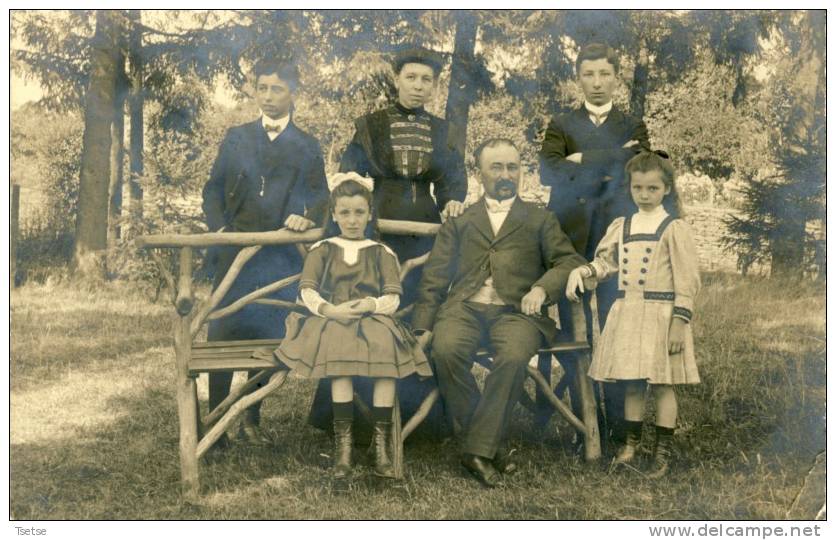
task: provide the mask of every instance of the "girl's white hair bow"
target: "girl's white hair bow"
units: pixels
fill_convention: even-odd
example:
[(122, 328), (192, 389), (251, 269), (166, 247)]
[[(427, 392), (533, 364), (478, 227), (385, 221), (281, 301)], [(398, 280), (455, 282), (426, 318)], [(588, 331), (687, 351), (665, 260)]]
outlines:
[(329, 190), (332, 190), (342, 183), (349, 180), (353, 180), (365, 187), (368, 191), (373, 192), (374, 188), (373, 178), (360, 176), (357, 172), (351, 171), (352, 172), (337, 173), (328, 177)]

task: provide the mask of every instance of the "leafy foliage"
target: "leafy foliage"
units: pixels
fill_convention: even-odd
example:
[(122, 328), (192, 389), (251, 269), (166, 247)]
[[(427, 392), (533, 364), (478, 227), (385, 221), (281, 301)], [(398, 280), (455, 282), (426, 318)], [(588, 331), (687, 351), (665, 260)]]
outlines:
[(45, 279), (51, 269), (66, 266), (72, 255), (72, 245), (78, 201), (80, 154), (83, 125), (78, 114), (70, 112), (63, 114), (49, 112), (36, 105), (29, 104), (15, 112), (12, 118), (12, 180), (23, 186), (22, 198), (30, 197), (40, 202), (35, 210), (21, 215), (20, 232), (17, 249), (18, 264), (17, 271), (20, 279)]
[(688, 73), (674, 84), (665, 83), (649, 98), (646, 120), (654, 146), (665, 149), (671, 156), (678, 170), (702, 173), (721, 182), (733, 176), (752, 176), (764, 163), (764, 156), (768, 154), (768, 136), (756, 120), (745, 109), (732, 107), (731, 98), (734, 87), (734, 75), (729, 69), (714, 65), (709, 59), (704, 59), (697, 68)]
[[(823, 279), (826, 261), (826, 243), (822, 234), (825, 217), (826, 163), (824, 37), (824, 18), (818, 12), (792, 13), (783, 23), (780, 36), (786, 53), (776, 67), (775, 73), (760, 96), (766, 106), (761, 112), (769, 128), (776, 174), (768, 179), (750, 178), (745, 189), (744, 217), (732, 217), (727, 224), (731, 231), (726, 240), (728, 246), (739, 254), (743, 270), (751, 262), (770, 261), (773, 273), (798, 274), (810, 269)], [(823, 224), (818, 234), (811, 234), (809, 224)]]
[[(354, 10), (314, 11), (261, 10), (144, 12), (138, 24), (127, 12), (113, 12), (124, 28), (142, 31), (143, 90), (149, 109), (146, 119), (148, 169), (143, 178), (149, 224), (125, 224), (160, 231), (191, 224), (196, 227), (200, 216), (177, 205), (196, 200), (224, 129), (258, 114), (245, 97), (253, 91), (247, 73), (256, 60), (269, 55), (290, 58), (300, 66), (302, 79), (296, 102), (295, 121), (321, 141), (328, 171), (333, 173), (353, 131), (352, 120), (391, 101), (394, 93), (391, 53), (404, 46), (425, 45), (448, 59), (429, 111), (443, 116), (451, 79), (451, 56), (459, 24), (466, 20), (479, 24), (474, 61), (458, 68), (467, 71), (466, 82), (478, 89), (469, 96), (467, 155), (484, 136), (507, 135), (519, 142), (528, 173), (524, 188), (533, 193), (545, 193), (536, 182), (536, 154), (548, 117), (581, 103), (573, 65), (580, 45), (595, 40), (607, 42), (621, 54), (622, 81), (613, 98), (620, 108), (644, 111), (655, 147), (669, 150), (693, 201), (739, 201), (751, 192), (729, 189), (753, 179), (753, 187), (778, 171), (791, 183), (818, 166), (798, 164), (798, 154), (779, 156), (786, 148), (805, 148), (809, 157), (816, 151), (790, 138), (811, 114), (795, 100), (802, 90), (793, 64), (810, 41), (799, 25), (799, 12), (745, 11), (567, 11), (517, 10), (460, 12), (441, 10), (376, 11)], [(88, 79), (94, 11), (31, 12), (13, 13), (14, 69), (38, 81), (45, 90), (44, 105), (52, 111), (79, 108)], [(231, 85), (242, 104), (231, 110), (213, 106), (211, 96), (218, 84)], [(48, 183), (71, 198), (71, 182), (63, 187), (53, 180)], [(768, 250), (763, 241), (751, 241), (749, 247)], [(821, 212), (811, 207), (806, 219), (817, 219)], [(72, 201), (68, 199), (65, 219), (74, 212)], [(809, 182), (802, 192), (819, 193)], [(754, 76), (766, 65), (770, 74)]]
[[(135, 222), (130, 215), (123, 217), (122, 225), (131, 231), (130, 237), (142, 234), (205, 232), (201, 207), (201, 190), (210, 173), (211, 167), (225, 131), (230, 124), (240, 123), (241, 115), (211, 108), (206, 111), (195, 124), (201, 128), (192, 132), (183, 132), (178, 129), (168, 129), (169, 110), (157, 106), (149, 113), (150, 129), (144, 173), (138, 180), (145, 193), (143, 218)], [(157, 263), (157, 259), (162, 260), (167, 268), (177, 269), (176, 258), (171, 250), (161, 250), (155, 254), (137, 248), (128, 240), (120, 243), (109, 265), (119, 277), (140, 283), (154, 291), (156, 296), (166, 283)], [(196, 251), (196, 268), (202, 268), (202, 252)]]
[(21, 45), (13, 48), (11, 56), (13, 70), (37, 81), (45, 92), (44, 105), (52, 109), (61, 111), (78, 107), (83, 101), (83, 97), (89, 81), (89, 54), (96, 16), (90, 11), (52, 11), (14, 10), (12, 14), (12, 39)]

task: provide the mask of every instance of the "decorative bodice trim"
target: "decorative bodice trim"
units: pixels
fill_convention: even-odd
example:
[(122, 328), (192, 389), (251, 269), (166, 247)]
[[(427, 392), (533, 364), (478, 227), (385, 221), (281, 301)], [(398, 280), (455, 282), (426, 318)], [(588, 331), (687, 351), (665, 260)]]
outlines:
[(633, 216), (626, 217), (623, 228), (622, 244), (626, 244), (630, 242), (643, 241), (659, 241), (664, 231), (670, 223), (676, 219), (668, 214), (660, 224), (654, 233), (650, 234), (631, 234), (631, 223)]

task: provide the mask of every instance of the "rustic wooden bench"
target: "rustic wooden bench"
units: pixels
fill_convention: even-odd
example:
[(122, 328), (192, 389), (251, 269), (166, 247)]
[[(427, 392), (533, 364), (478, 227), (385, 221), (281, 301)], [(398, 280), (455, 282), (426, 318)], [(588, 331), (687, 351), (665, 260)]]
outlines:
[[(299, 233), (283, 230), (260, 233), (219, 233), (147, 235), (136, 239), (139, 248), (179, 248), (179, 275), (176, 279), (159, 258), (155, 257), (172, 290), (176, 291), (174, 302), (176, 313), (174, 328), (176, 367), (175, 383), (179, 422), (179, 448), (183, 493), (188, 500), (199, 497), (198, 462), (247, 407), (260, 401), (284, 385), (288, 372), (277, 362), (254, 357), (254, 352), (261, 349), (275, 349), (281, 341), (275, 339), (203, 342), (195, 341), (201, 329), (209, 321), (229, 315), (252, 303), (268, 304), (280, 309), (301, 309), (299, 305), (265, 297), (299, 280), (299, 275), (290, 276), (255, 291), (222, 308), (218, 306), (245, 264), (262, 246), (293, 243), (300, 245), (321, 239), (322, 228)], [(586, 338), (586, 326), (582, 306), (573, 307), (574, 341), (555, 344), (538, 352), (538, 369), (528, 366), (528, 374), (536, 383), (536, 396), (533, 401), (526, 393), (520, 402), (535, 414), (542, 424), (555, 409), (583, 436), (586, 460), (594, 460), (601, 456), (600, 438), (592, 383), (586, 375), (591, 348)], [(193, 249), (211, 246), (238, 246), (242, 247), (223, 279), (207, 299), (196, 306), (192, 284)], [(243, 384), (233, 389), (224, 401), (201, 419), (195, 379), (202, 373), (247, 371), (258, 371)], [(438, 389), (433, 389), (411, 417), (402, 425), (397, 399), (393, 413), (393, 458), (398, 477), (403, 473), (403, 442), (427, 416), (439, 397)], [(571, 375), (570, 386), (577, 414), (556, 396), (551, 386), (551, 367), (554, 354)], [(435, 224), (384, 220), (379, 220), (380, 232), (393, 234), (434, 235), (439, 227)], [(425, 261), (426, 256), (404, 262), (401, 277)], [(479, 350), (475, 360), (490, 370), (490, 359), (487, 351)], [(360, 414), (370, 417), (368, 406), (355, 395), (355, 403)], [(572, 366), (558, 355), (571, 351)], [(404, 308), (396, 316), (402, 315), (411, 308)]]

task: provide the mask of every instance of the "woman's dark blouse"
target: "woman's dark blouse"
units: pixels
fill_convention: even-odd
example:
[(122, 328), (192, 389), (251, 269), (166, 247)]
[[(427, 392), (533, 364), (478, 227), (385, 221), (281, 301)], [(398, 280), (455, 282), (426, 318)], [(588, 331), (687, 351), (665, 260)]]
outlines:
[[(468, 189), (463, 159), (450, 140), (449, 123), (426, 112), (423, 108), (407, 109), (398, 104), (362, 117), (355, 121), (356, 132), (341, 160), (340, 172), (353, 171), (373, 178), (375, 205), (379, 218), (439, 223), (441, 211), (450, 200), (462, 201)], [(383, 240), (395, 250), (401, 261), (420, 255), (429, 250), (432, 244), (432, 238), (392, 237), (384, 236)], [(431, 195), (431, 186), (436, 200)]]

